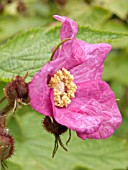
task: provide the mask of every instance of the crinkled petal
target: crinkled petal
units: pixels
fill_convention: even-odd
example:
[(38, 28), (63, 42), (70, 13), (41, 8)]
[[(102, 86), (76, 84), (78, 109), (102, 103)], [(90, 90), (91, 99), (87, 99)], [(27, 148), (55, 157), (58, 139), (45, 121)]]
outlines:
[(51, 76), (53, 76), (56, 72), (64, 67), (64, 68), (68, 70), (77, 65), (78, 65), (78, 63), (76, 59), (72, 57), (70, 60), (68, 58), (62, 57), (48, 63), (44, 66), (43, 67), (40, 72), (37, 73), (33, 78), (29, 85), (29, 88), (30, 102), (33, 108), (37, 111), (47, 116), (52, 116), (52, 110), (50, 98), (50, 88), (48, 86), (48, 81), (49, 81)]
[(98, 116), (94, 115), (95, 116), (90, 115), (82, 110), (83, 103), (80, 98), (79, 101), (73, 101), (67, 108), (63, 108), (55, 107), (54, 104), (53, 93), (51, 90), (51, 99), (53, 107), (53, 116), (57, 122), (75, 131), (86, 132), (88, 134), (92, 133), (98, 130), (99, 127), (102, 121), (102, 116)]
[[(77, 131), (78, 135), (81, 136), (81, 139), (86, 138), (86, 135), (90, 135), (97, 132), (104, 123), (105, 122), (112, 122), (110, 129), (112, 128), (115, 130), (120, 124), (122, 120), (120, 113), (116, 104), (114, 94), (107, 83), (106, 83), (101, 80), (95, 80), (93, 81), (84, 82), (82, 83), (77, 85), (77, 89), (76, 96), (68, 106), (67, 108), (62, 108), (56, 107), (55, 108), (54, 103), (52, 98), (53, 111), (53, 115), (57, 122), (73, 130)], [(84, 134), (83, 138), (82, 137), (81, 133), (82, 134)], [(106, 129), (105, 127), (104, 132)]]
[(76, 132), (78, 137), (82, 139), (83, 140), (85, 140), (87, 138), (87, 134), (78, 132)]
[(58, 48), (55, 53), (53, 57), (53, 59), (55, 59), (63, 57), (68, 58), (70, 61), (70, 58), (74, 57), (72, 58), (76, 57), (74, 55), (74, 46), (73, 42), (74, 44), (73, 40), (69, 40), (69, 41), (64, 43), (63, 45), (62, 43), (62, 48)]
[[(70, 38), (75, 39), (76, 33), (77, 35), (78, 28), (76, 23), (71, 19), (64, 16), (60, 17), (62, 16), (54, 15), (54, 18), (62, 22), (63, 23), (60, 31), (60, 36), (61, 40), (63, 40), (67, 38)], [(53, 59), (54, 58), (55, 59), (59, 57), (63, 57), (63, 56), (67, 57), (71, 56), (74, 49), (74, 45), (72, 49), (72, 45), (73, 41), (69, 40), (67, 41), (66, 42), (62, 44), (62, 46), (61, 51), (59, 48), (54, 55)]]
[(68, 59), (66, 60), (70, 60), (75, 59), (77, 61), (77, 65), (79, 65), (83, 63), (84, 61), (85, 63), (86, 57), (85, 55), (83, 58), (83, 51), (80, 49), (79, 48), (77, 40), (73, 39), (74, 40), (70, 40), (70, 43), (66, 43), (63, 47), (63, 48), (60, 49), (60, 48), (56, 51), (53, 58), (55, 59), (63, 57)]
[[(108, 83), (102, 82), (100, 80), (99, 88), (101, 91), (101, 95), (97, 98), (98, 100), (97, 107), (100, 107), (101, 109), (101, 114), (102, 114), (104, 118), (98, 130), (95, 132), (91, 134), (84, 133), (78, 132), (77, 133), (78, 137), (79, 137), (84, 140), (87, 138), (96, 139), (104, 139), (110, 137), (114, 132), (120, 125), (122, 121), (122, 118), (120, 112), (116, 103), (115, 97), (114, 94), (110, 88), (107, 84)], [(93, 96), (97, 95), (98, 93), (96, 95), (96, 91), (95, 91), (91, 93), (93, 94)], [(99, 106), (98, 104), (99, 102)]]
[(77, 132), (77, 136), (82, 139), (85, 140), (86, 138), (95, 139), (104, 139), (109, 137), (112, 136), (115, 130), (116, 129), (120, 126), (122, 119), (121, 117), (117, 117), (115, 118), (111, 118), (110, 120), (102, 122), (102, 123), (98, 130), (95, 132), (91, 134), (89, 134)]
[(104, 121), (98, 130), (98, 131), (90, 135), (87, 135), (87, 138), (96, 139), (104, 139), (109, 137), (114, 133), (115, 129), (117, 129), (120, 125), (122, 121), (122, 118), (117, 105), (116, 102), (112, 101), (114, 102), (110, 101), (110, 104), (112, 104), (113, 116), (110, 120), (106, 121)]
[(83, 63), (77, 66), (70, 70), (70, 72), (74, 77), (75, 78), (74, 82), (76, 83), (80, 83), (84, 81), (92, 80), (101, 79), (104, 66), (104, 61), (107, 55), (111, 49), (111, 45), (110, 45), (106, 43), (92, 44), (88, 44), (80, 40), (73, 40), (76, 41), (76, 48), (73, 48), (77, 51), (74, 51), (75, 56), (76, 58), (80, 58)]
[(77, 34), (78, 28), (77, 24), (71, 19), (64, 16), (54, 15), (53, 17), (59, 21), (61, 21), (63, 23), (61, 28), (60, 33), (61, 40), (65, 39), (66, 38), (73, 38), (71, 39), (75, 38), (76, 34)]

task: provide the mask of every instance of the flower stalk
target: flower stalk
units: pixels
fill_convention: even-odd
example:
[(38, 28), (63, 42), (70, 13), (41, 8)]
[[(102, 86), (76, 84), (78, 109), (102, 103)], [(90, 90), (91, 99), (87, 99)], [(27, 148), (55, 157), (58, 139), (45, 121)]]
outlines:
[(4, 95), (0, 100), (0, 105), (6, 98)]
[(67, 41), (72, 40), (71, 38), (66, 38), (63, 40), (56, 46), (52, 52), (52, 54), (50, 60), (50, 61), (53, 60), (53, 57), (55, 53), (60, 46)]

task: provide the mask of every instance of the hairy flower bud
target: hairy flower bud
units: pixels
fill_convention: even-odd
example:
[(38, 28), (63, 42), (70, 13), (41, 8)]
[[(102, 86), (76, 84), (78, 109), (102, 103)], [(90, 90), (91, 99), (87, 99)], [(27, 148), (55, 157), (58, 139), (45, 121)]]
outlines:
[[(67, 127), (60, 124), (55, 121), (56, 120), (50, 117), (46, 116), (43, 121), (42, 124), (43, 122), (43, 126), (46, 131), (54, 135), (55, 136), (54, 151), (53, 149), (52, 157), (54, 157), (58, 149), (59, 144), (65, 151), (68, 151), (63, 144), (61, 140), (60, 135), (66, 132), (68, 129)], [(69, 137), (66, 143), (66, 145), (68, 144), (71, 138), (71, 132), (69, 128)]]
[(57, 123), (53, 118), (53, 122), (52, 119), (50, 117), (46, 116), (43, 121), (43, 126), (47, 132), (51, 133), (55, 135), (60, 135), (66, 132), (67, 131), (67, 127), (64, 126), (59, 124), (60, 123)]
[(14, 152), (14, 141), (13, 137), (9, 134), (8, 133), (8, 129), (6, 130), (5, 128), (4, 130), (0, 132), (0, 161), (3, 161), (12, 156), (13, 152)]

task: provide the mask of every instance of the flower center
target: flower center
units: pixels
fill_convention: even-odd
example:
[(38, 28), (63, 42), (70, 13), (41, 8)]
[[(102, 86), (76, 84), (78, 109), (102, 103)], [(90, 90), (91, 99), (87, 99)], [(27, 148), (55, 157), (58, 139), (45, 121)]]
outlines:
[(75, 94), (77, 88), (76, 84), (72, 81), (74, 80), (73, 74), (72, 76), (69, 71), (68, 71), (64, 68), (61, 69), (63, 70), (58, 70), (50, 80), (48, 85), (49, 87), (54, 89), (54, 100), (55, 106), (62, 107), (67, 107), (71, 102), (70, 98), (74, 98), (75, 97), (74, 93)]

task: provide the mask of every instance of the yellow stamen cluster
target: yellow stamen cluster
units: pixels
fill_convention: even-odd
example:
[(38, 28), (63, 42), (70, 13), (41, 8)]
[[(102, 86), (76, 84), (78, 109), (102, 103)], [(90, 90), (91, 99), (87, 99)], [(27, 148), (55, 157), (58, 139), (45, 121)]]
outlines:
[(62, 70), (57, 71), (56, 74), (55, 73), (53, 77), (51, 77), (51, 78), (48, 85), (49, 87), (54, 89), (54, 102), (56, 106), (61, 107), (67, 107), (71, 102), (70, 98), (74, 98), (75, 97), (74, 93), (76, 92), (77, 87), (73, 81), (74, 79), (73, 75), (71, 75), (69, 71), (68, 71), (64, 68), (62, 68)]

